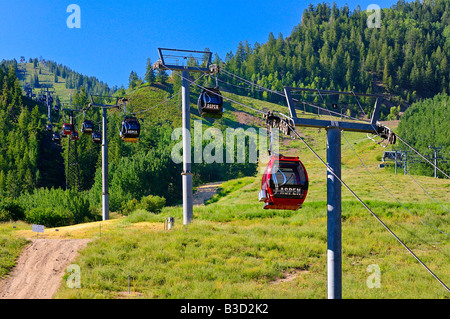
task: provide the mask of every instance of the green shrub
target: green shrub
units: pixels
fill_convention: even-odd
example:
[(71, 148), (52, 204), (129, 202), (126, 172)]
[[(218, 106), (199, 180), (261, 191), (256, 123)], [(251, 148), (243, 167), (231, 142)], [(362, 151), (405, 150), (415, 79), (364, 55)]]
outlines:
[(69, 225), (98, 220), (100, 219), (100, 215), (94, 211), (96, 209), (90, 207), (89, 196), (88, 192), (78, 192), (73, 190), (51, 189), (37, 189), (31, 194), (25, 194), (20, 197), (19, 200), (25, 211), (25, 220), (30, 223), (41, 224), (50, 227)]
[(22, 206), (18, 204), (16, 200), (8, 198), (2, 198), (0, 201), (0, 222), (6, 222), (11, 220), (15, 221), (19, 220), (23, 220), (25, 217), (24, 210)]
[(132, 212), (126, 217), (126, 221), (133, 223), (146, 222), (161, 222), (161, 224), (164, 220), (164, 216), (163, 218), (161, 215), (156, 215), (145, 210), (141, 209), (138, 208)]
[(162, 209), (165, 205), (167, 200), (163, 197), (151, 195), (147, 196), (145, 196), (141, 198), (140, 207), (141, 208), (150, 212), (156, 213), (160, 213)]
[(139, 201), (134, 198), (131, 200), (129, 200), (122, 204), (121, 211), (122, 214), (127, 216), (128, 215), (140, 207), (139, 205), (140, 205)]
[(74, 222), (74, 218), (73, 214), (69, 212), (65, 212), (57, 210), (50, 208), (40, 207), (36, 207), (29, 210), (26, 215), (26, 222), (33, 224), (37, 224), (44, 225), (47, 227), (55, 227), (73, 224)]

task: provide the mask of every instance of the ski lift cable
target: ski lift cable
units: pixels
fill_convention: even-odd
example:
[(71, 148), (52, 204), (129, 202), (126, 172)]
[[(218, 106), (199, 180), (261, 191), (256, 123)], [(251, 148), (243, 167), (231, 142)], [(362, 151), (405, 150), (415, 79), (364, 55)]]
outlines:
[[(300, 135), (295, 129), (296, 128), (288, 124), (290, 128), (294, 133), (307, 147), (327, 168), (328, 172), (334, 175), (339, 182), (346, 187), (349, 191), (377, 220), (415, 259), (445, 288), (449, 293), (450, 290), (434, 272), (418, 257), (414, 253), (385, 223), (374, 213), (344, 181), (340, 178), (337, 175), (329, 166), (311, 147)], [(248, 106), (242, 103), (228, 99), (233, 102), (253, 110), (259, 113), (265, 113), (261, 111)], [(192, 83), (194, 82), (185, 78), (180, 74), (176, 72), (179, 76), (183, 78)], [(206, 89), (196, 83), (194, 84), (201, 88)]]
[[(239, 102), (233, 100), (226, 97), (223, 97), (231, 101), (240, 105), (251, 109), (260, 113), (265, 113), (261, 111), (248, 106)], [(432, 199), (440, 205), (429, 193), (424, 190)], [(201, 86), (196, 83), (193, 83), (199, 87), (204, 89), (208, 91), (207, 89)], [(176, 72), (179, 76), (183, 78), (182, 75)], [(187, 80), (192, 83), (193, 82), (189, 79), (185, 79)], [(330, 110), (327, 110), (330, 114), (332, 117)], [(277, 112), (277, 113), (281, 114), (285, 116), (284, 114)], [(418, 154), (422, 156), (421, 154), (417, 152)], [(448, 210), (444, 208), (447, 212)], [(352, 92), (353, 94), (354, 96), (354, 92)], [(415, 181), (414, 177), (413, 180)], [(419, 186), (421, 185), (419, 184), (418, 184)], [(283, 95), (284, 97), (284, 94)], [(359, 105), (359, 102), (358, 103)]]
[(427, 192), (414, 178), (413, 176), (409, 174), (410, 173), (406, 171), (406, 174), (410, 176), (421, 189), (435, 202), (440, 206), (446, 211), (449, 213), (450, 213), (450, 211), (443, 206)]
[[(210, 93), (215, 94), (213, 91), (198, 84), (188, 78), (183, 77), (182, 74), (179, 73), (175, 71), (172, 71), (183, 79), (184, 79), (200, 88), (205, 90), (205, 91)], [(232, 102), (250, 109), (256, 112), (261, 114), (265, 114), (266, 113), (262, 111), (249, 106), (222, 95), (223, 98), (228, 100)]]
[[(406, 172), (421, 189), (434, 201), (446, 211), (450, 213), (450, 211), (443, 206), (420, 185), (416, 179), (414, 179), (406, 170)], [(365, 113), (358, 100), (356, 95), (355, 95), (353, 91), (352, 92), (359, 106), (363, 112), (365, 115)], [(421, 154), (417, 152), (419, 155), (425, 159), (430, 163), (431, 163), (428, 159), (427, 159)], [(432, 163), (432, 165), (438, 169), (440, 170), (437, 166)], [(349, 143), (350, 147), (352, 146)], [(404, 140), (400, 138), (402, 141)], [(355, 153), (357, 156), (356, 152)], [(365, 166), (364, 163), (363, 165)], [(445, 172), (444, 174), (446, 175)], [(406, 210), (406, 207), (405, 208)]]
[[(341, 135), (345, 137), (344, 138), (349, 146), (357, 157), (366, 170), (379, 185), (393, 198), (411, 214), (419, 219), (426, 225), (431, 227), (448, 236), (450, 236), (450, 235), (440, 230), (433, 226), (426, 223), (419, 217), (415, 215), (408, 209), (383, 186), (378, 179), (376, 179), (374, 175), (370, 172), (368, 168), (354, 149), (346, 137), (343, 130), (342, 132), (341, 130)], [(351, 94), (352, 93), (360, 108), (365, 116), (367, 116), (366, 115), (356, 96), (354, 92), (352, 90)], [(428, 195), (445, 210), (448, 212), (448, 210), (437, 202), (426, 190), (422, 188)], [(329, 115), (334, 119), (333, 115), (329, 111)], [(374, 125), (372, 123), (372, 127), (375, 129)], [(321, 95), (321, 97), (324, 103), (324, 101), (322, 97)], [(421, 185), (417, 183), (420, 187), (421, 187)]]
[[(330, 172), (339, 180), (342, 185), (347, 188), (358, 201), (369, 211), (396, 240), (432, 275), (446, 290), (450, 292), (450, 289), (430, 270), (412, 251), (407, 245), (403, 243), (397, 235), (374, 213), (356, 194), (347, 184), (342, 181), (332, 169), (330, 169), (329, 165), (322, 159), (320, 157), (297, 132), (295, 129), (295, 125), (293, 128), (290, 124), (288, 124), (291, 128), (295, 135), (300, 138), (300, 139), (314, 154), (327, 168), (328, 172)], [(370, 174), (370, 172), (365, 165), (358, 156), (355, 151), (354, 151), (357, 156), (360, 160), (363, 165)], [(345, 139), (352, 149), (351, 145), (344, 135), (344, 139)], [(358, 101), (356, 102), (360, 105)]]
[(312, 148), (301, 136), (295, 129), (295, 125), (293, 128), (289, 123), (288, 125), (296, 136), (302, 141), (305, 145), (320, 161), (324, 165), (327, 167), (327, 171), (329, 172), (356, 198), (387, 231), (408, 251), (428, 272), (450, 293), (450, 290), (434, 272), (416, 255), (414, 253), (386, 224), (375, 214), (343, 180), (337, 176), (337, 175), (329, 166)]
[[(170, 100), (174, 98), (182, 92), (182, 88), (180, 88), (180, 90), (176, 93), (171, 96), (165, 100), (147, 109), (136, 112), (130, 113), (131, 114), (135, 114), (133, 115), (144, 113), (149, 111), (170, 101)], [(200, 80), (204, 75), (203, 73), (203, 75), (194, 81), (194, 82)]]
[[(308, 102), (300, 101), (296, 99), (293, 98), (294, 101), (297, 102), (310, 106), (317, 109), (317, 110), (321, 110), (326, 112), (330, 112), (336, 115), (344, 117), (348, 119), (366, 122), (368, 123), (370, 122), (366, 120), (362, 120), (348, 115), (339, 113), (313, 104)], [(285, 97), (285, 94), (281, 92), (272, 90), (264, 87), (260, 85), (233, 74), (225, 70), (221, 70), (227, 75), (232, 76), (237, 78), (249, 84), (257, 87), (262, 90), (279, 95), (280, 96)], [(325, 94), (324, 94), (319, 91), (321, 96), (327, 95), (329, 94)], [(318, 93), (316, 93), (311, 93), (311, 95), (314, 95)], [(283, 114), (279, 112), (278, 112), (276, 113)]]
[[(259, 110), (257, 110), (244, 104), (238, 102), (231, 99), (228, 99), (235, 103), (237, 103), (243, 106), (251, 109), (255, 111), (262, 112)], [(424, 190), (432, 199), (440, 205), (429, 193)], [(385, 187), (380, 184), (388, 193), (392, 195)], [(203, 87), (195, 83), (195, 85), (199, 86), (200, 88), (207, 89)], [(353, 149), (347, 139), (345, 138), (347, 142), (350, 146)], [(363, 162), (363, 164), (366, 168), (367, 169), (366, 165)], [(400, 203), (402, 206), (406, 208), (404, 205)], [(186, 80), (190, 81), (191, 83), (193, 82), (188, 79)], [(355, 151), (354, 151), (358, 158), (359, 158)], [(330, 111), (330, 116), (332, 116), (331, 112)], [(178, 75), (182, 77), (179, 73)], [(448, 210), (444, 208), (447, 212)], [(379, 181), (375, 179), (377, 182)], [(441, 232), (443, 231), (438, 230)], [(295, 129), (294, 132), (296, 132)], [(297, 132), (296, 135), (298, 135)], [(368, 171), (369, 173), (371, 172), (369, 171)], [(419, 184), (418, 184), (419, 186), (421, 185)], [(397, 198), (396, 200), (398, 201)], [(280, 114), (282, 114), (281, 112)], [(395, 200), (395, 197), (394, 198)]]
[[(401, 141), (415, 152), (424, 159), (430, 164), (437, 169), (442, 173), (448, 178), (450, 178), (450, 176), (448, 175), (439, 168), (433, 163), (427, 159), (420, 153), (407, 143), (399, 136), (397, 134), (397, 136)], [(362, 107), (359, 102), (359, 101), (353, 91), (351, 93), (355, 96), (355, 100), (356, 100), (359, 106), (365, 115), (366, 115)]]
[[(257, 87), (267, 91), (281, 96), (285, 96), (283, 93), (265, 88), (257, 84), (236, 75), (222, 68), (221, 71), (230, 76), (232, 76)], [(399, 136), (397, 135), (398, 138), (413, 151), (426, 160), (426, 162), (433, 166), (448, 178), (450, 178), (450, 176), (447, 174), (433, 163), (427, 159), (419, 152), (406, 142)], [(350, 116), (345, 115), (326, 109), (320, 107), (310, 103), (302, 102), (303, 103), (310, 106), (324, 111), (331, 112), (335, 114), (339, 114), (339, 116), (343, 116), (350, 119), (361, 121), (365, 122), (370, 123), (370, 121), (354, 118)], [(362, 111), (365, 116), (367, 116), (353, 91), (351, 92), (356, 99), (358, 105)], [(281, 114), (283, 113), (277, 112)]]
[(425, 160), (427, 162), (437, 169), (438, 170), (448, 178), (450, 178), (450, 176), (447, 174), (445, 172), (435, 165), (419, 152), (416, 150), (399, 136), (397, 136), (400, 140), (412, 150)]
[[(342, 132), (342, 135), (359, 160), (366, 170), (372, 177), (389, 195), (399, 204), (412, 215), (417, 218), (424, 224), (435, 229), (436, 230), (448, 236), (450, 236), (450, 234), (447, 233), (427, 223), (417, 215), (413, 213), (403, 204), (382, 184), (381, 183), (369, 170), (368, 168), (357, 153), (356, 152), (349, 142), (345, 136), (344, 132)], [(444, 207), (443, 208), (446, 210)]]
[[(284, 93), (266, 88), (258, 84), (245, 79), (225, 70), (223, 70), (227, 76), (236, 78), (242, 81), (247, 83), (251, 86), (255, 86), (258, 90), (256, 91), (265, 91), (276, 94), (280, 96), (285, 97)], [(319, 92), (319, 95), (323, 96), (327, 96), (336, 95), (336, 93), (325, 93)], [(251, 90), (248, 88), (240, 87), (227, 82), (223, 82), (233, 86), (235, 86), (242, 89), (246, 89)], [(306, 93), (309, 95), (313, 96), (317, 94), (318, 93)], [(317, 107), (318, 106), (312, 105), (313, 107)], [(294, 99), (294, 101), (298, 101), (296, 100)]]
[[(260, 85), (245, 79), (234, 74), (224, 69), (221, 69), (221, 72), (223, 72), (230, 77), (234, 77), (240, 80), (258, 88), (260, 90), (261, 90), (276, 94), (280, 96), (285, 97), (284, 93), (266, 88)], [(352, 117), (347, 115), (332, 111), (313, 104), (306, 102), (300, 102), (307, 105), (308, 105), (315, 108), (319, 110), (322, 110), (327, 112), (331, 112), (337, 115), (342, 116), (346, 118), (361, 121), (368, 122), (370, 121), (366, 121)], [(280, 114), (286, 117), (286, 115), (280, 112), (276, 111), (276, 113)], [(293, 99), (294, 101), (299, 102), (299, 100), (295, 99)], [(324, 94), (320, 93), (318, 93), (322, 95)], [(312, 93), (315, 94), (317, 93)]]
[[(448, 235), (446, 236), (450, 236), (450, 235), (433, 226), (428, 224), (419, 217), (420, 216), (415, 215), (405, 206), (396, 198), (394, 197), (392, 193), (390, 193), (388, 189), (384, 187), (378, 179), (376, 179), (374, 175), (370, 172), (368, 168), (362, 160), (346, 137), (343, 130), (342, 132), (341, 130), (341, 135), (345, 137), (344, 138), (349, 146), (357, 157), (366, 170), (379, 185), (395, 200), (412, 215), (416, 217), (420, 220), (426, 225), (435, 229), (442, 233)], [(413, 178), (413, 179), (423, 190), (426, 194), (445, 210), (449, 212), (446, 208), (441, 205)], [(352, 90), (351, 94), (352, 93), (360, 108), (365, 116), (367, 116), (366, 115), (362, 107), (359, 102), (357, 96)], [(330, 111), (329, 115), (334, 118)], [(375, 129), (374, 125), (372, 123), (372, 127)]]

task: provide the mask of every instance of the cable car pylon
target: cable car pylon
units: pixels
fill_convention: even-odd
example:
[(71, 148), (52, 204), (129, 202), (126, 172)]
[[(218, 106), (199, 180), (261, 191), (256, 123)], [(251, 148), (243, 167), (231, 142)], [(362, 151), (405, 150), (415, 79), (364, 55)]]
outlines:
[(63, 136), (68, 136), (67, 164), (66, 171), (66, 189), (73, 189), (80, 190), (80, 178), (78, 160), (77, 143), (78, 137), (78, 133), (75, 129), (74, 112), (80, 112), (80, 109), (75, 109), (63, 108), (62, 110), (69, 113), (69, 123), (64, 123), (62, 132)]
[(341, 241), (342, 237), (341, 222), (341, 131), (349, 131), (375, 134), (388, 141), (388, 143), (394, 144), (396, 140), (395, 134), (388, 128), (378, 123), (380, 111), (380, 106), (379, 102), (383, 97), (382, 95), (368, 94), (363, 94), (351, 92), (337, 91), (320, 91), (323, 93), (373, 97), (376, 98), (374, 109), (370, 123), (363, 123), (344, 121), (302, 118), (297, 117), (295, 107), (294, 100), (291, 94), (292, 91), (319, 91), (314, 89), (284, 87), (284, 91), (290, 116), (282, 115), (278, 116), (271, 112), (266, 113), (265, 118), (267, 125), (273, 128), (278, 128), (285, 133), (289, 135), (296, 126), (302, 127), (325, 128), (327, 133), (327, 245), (328, 289), (328, 299), (342, 299), (342, 246)]
[[(218, 72), (218, 66), (211, 63), (212, 56), (212, 52), (208, 51), (181, 50), (176, 49), (158, 48), (158, 51), (160, 59), (151, 67), (155, 69), (175, 71), (181, 71), (182, 85), (182, 136), (183, 154), (182, 159), (183, 163), (182, 180), (183, 214), (183, 225), (189, 225), (193, 220), (193, 198), (192, 183), (191, 160), (190, 118), (190, 81), (188, 80), (190, 72), (198, 72), (206, 74), (213, 74)], [(221, 116), (222, 110), (222, 105), (216, 109), (217, 103), (211, 103), (210, 109), (216, 117)], [(210, 97), (220, 97), (217, 93), (210, 94)], [(200, 100), (200, 115), (203, 116), (202, 111), (202, 105)], [(212, 98), (206, 100), (212, 102)]]
[[(109, 192), (108, 169), (108, 153), (107, 130), (107, 110), (113, 108), (120, 109), (119, 100), (125, 104), (127, 100), (122, 98), (116, 97), (106, 97), (95, 95), (90, 95), (91, 103), (89, 103), (88, 107), (98, 107), (102, 108), (102, 136), (101, 140), (102, 156), (102, 220), (109, 220)], [(99, 132), (93, 132), (92, 139), (94, 143), (99, 143), (100, 139)], [(99, 103), (94, 100), (94, 96), (98, 97), (103, 101)], [(110, 101), (115, 99), (115, 104), (108, 103), (108, 98)]]

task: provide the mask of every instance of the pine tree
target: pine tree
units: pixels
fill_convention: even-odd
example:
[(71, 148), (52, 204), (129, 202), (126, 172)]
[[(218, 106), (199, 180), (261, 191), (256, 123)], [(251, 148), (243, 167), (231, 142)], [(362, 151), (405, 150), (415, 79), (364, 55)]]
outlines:
[(36, 71), (35, 71), (32, 81), (32, 87), (35, 88), (39, 88), (40, 86), (39, 81), (39, 77)]
[(137, 83), (139, 79), (137, 73), (135, 71), (131, 71), (130, 73), (129, 80), (129, 88), (134, 89), (137, 85)]
[(156, 80), (162, 83), (162, 84), (166, 84), (168, 77), (166, 70), (160, 69), (159, 68), (156, 76)]
[(152, 70), (152, 65), (150, 57), (149, 59), (148, 57), (147, 62), (145, 78), (146, 82), (150, 84), (153, 84), (155, 80), (155, 73), (153, 69)]

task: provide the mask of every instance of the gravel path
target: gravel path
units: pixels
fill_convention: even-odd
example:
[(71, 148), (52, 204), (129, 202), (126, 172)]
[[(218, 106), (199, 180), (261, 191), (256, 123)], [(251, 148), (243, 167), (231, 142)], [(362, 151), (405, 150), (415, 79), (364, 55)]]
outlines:
[(84, 248), (90, 240), (86, 239), (32, 239), (30, 244), (24, 249), (18, 260), (15, 267), (8, 277), (4, 278), (0, 283), (0, 299), (50, 299), (55, 293), (62, 282), (62, 278), (66, 271), (66, 267), (76, 258), (79, 250)]

